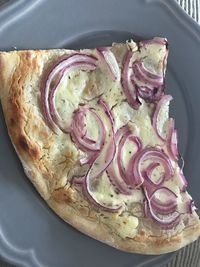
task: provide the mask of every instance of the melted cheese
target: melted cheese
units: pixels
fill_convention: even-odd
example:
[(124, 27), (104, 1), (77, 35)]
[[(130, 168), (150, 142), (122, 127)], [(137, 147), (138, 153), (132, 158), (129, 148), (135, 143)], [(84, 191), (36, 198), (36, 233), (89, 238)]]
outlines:
[(59, 87), (57, 91), (55, 102), (57, 111), (61, 118), (64, 125), (69, 125), (70, 122), (74, 111), (78, 108), (78, 106), (81, 101), (82, 94), (87, 82), (89, 78), (87, 72), (78, 70), (77, 71), (73, 71), (68, 75), (66, 75)]
[(151, 44), (152, 45), (145, 46), (141, 48), (140, 58), (143, 58), (144, 65), (147, 69), (156, 74), (163, 74), (164, 71), (165, 73), (165, 70), (163, 70), (163, 60), (165, 56), (166, 50), (165, 46), (161, 45)]
[(129, 196), (121, 194), (115, 191), (115, 190), (108, 178), (108, 177), (105, 171), (99, 180), (98, 185), (95, 191), (95, 197), (102, 202), (110, 205), (111, 206), (120, 205), (128, 206), (135, 202), (140, 202), (142, 203), (144, 196), (143, 198), (143, 194), (141, 190), (133, 190), (133, 195), (129, 195)]
[(94, 140), (98, 140), (99, 138), (99, 127), (97, 122), (95, 118), (92, 114), (93, 113), (89, 112), (86, 114), (86, 118), (87, 132), (87, 136), (93, 139)]
[(111, 226), (111, 230), (113, 231), (113, 229), (123, 238), (132, 238), (136, 235), (137, 231), (137, 227), (139, 222), (137, 217), (131, 215), (127, 213), (123, 213), (125, 214), (114, 216), (113, 215), (111, 220), (106, 218), (105, 220), (104, 218), (104, 222), (108, 224), (108, 226)]
[(157, 120), (158, 130), (158, 131), (164, 139), (166, 138), (168, 126), (169, 112), (169, 102), (168, 102), (164, 105), (163, 105), (158, 114)]
[[(116, 127), (119, 128), (126, 124), (131, 120), (136, 126), (138, 135), (141, 139), (143, 144), (143, 146), (152, 145), (150, 146), (161, 145), (164, 143), (157, 137), (157, 135), (152, 125), (151, 120), (152, 112), (152, 108), (147, 104), (143, 101), (141, 106), (139, 110), (135, 110), (130, 107), (127, 102), (123, 102), (115, 107), (113, 110), (114, 118), (115, 116)], [(160, 119), (158, 124), (162, 125), (163, 124), (162, 119)]]
[(135, 143), (130, 141), (131, 140), (127, 140), (124, 145), (122, 151), (121, 157), (124, 168), (127, 168), (128, 164), (128, 163), (133, 155), (137, 152), (138, 149), (136, 144)]
[[(102, 62), (98, 62), (96, 70), (89, 72), (79, 70), (72, 72), (66, 76), (59, 88), (56, 97), (56, 108), (64, 124), (70, 124), (73, 113), (78, 107), (79, 103), (84, 103), (93, 108), (98, 112), (101, 117), (105, 116), (97, 103), (97, 96), (102, 95), (112, 111), (115, 121), (115, 127), (117, 130), (128, 123), (134, 134), (142, 140), (143, 147), (148, 146), (164, 146), (163, 141), (159, 139), (152, 125), (153, 106), (147, 103), (141, 99), (142, 104), (138, 110), (132, 109), (127, 102), (120, 81), (113, 81), (110, 77), (109, 73), (101, 66)], [(129, 196), (117, 193), (107, 176), (105, 171), (102, 176), (98, 178), (98, 183), (95, 187), (95, 198), (101, 202), (109, 206), (121, 205), (124, 211), (121, 215), (117, 214), (110, 214), (108, 219), (103, 219), (106, 224), (114, 229), (123, 238), (132, 237), (137, 233), (138, 219), (134, 215), (133, 209), (134, 203), (143, 203), (144, 196), (141, 190), (133, 190), (133, 194)], [(144, 66), (152, 72), (159, 74), (163, 73), (163, 60), (166, 50), (165, 46), (155, 45), (152, 44), (146, 48), (141, 48), (141, 52), (135, 52), (135, 56), (134, 60), (140, 58), (144, 62)], [(136, 50), (137, 46), (134, 42), (123, 45), (118, 44), (113, 46), (112, 50), (115, 55), (121, 69), (123, 57), (129, 48)], [(86, 117), (87, 131), (88, 136), (96, 140), (99, 138), (99, 130), (96, 121), (89, 112)], [(122, 157), (123, 163), (126, 168), (129, 160), (136, 150), (136, 146), (132, 142), (127, 142), (123, 148)], [(160, 114), (158, 124), (160, 132), (165, 135), (165, 128), (168, 117), (169, 108), (167, 106)], [(165, 184), (175, 192), (179, 193), (179, 187), (173, 182), (177, 180), (176, 176)], [(160, 177), (163, 169), (158, 167), (153, 173), (155, 181)], [(180, 195), (179, 203), (183, 203), (183, 199)], [(84, 152), (79, 152), (80, 157), (84, 156)], [(164, 196), (158, 196), (165, 201)], [(94, 49), (93, 56), (97, 56)], [(76, 171), (79, 172), (78, 168)]]

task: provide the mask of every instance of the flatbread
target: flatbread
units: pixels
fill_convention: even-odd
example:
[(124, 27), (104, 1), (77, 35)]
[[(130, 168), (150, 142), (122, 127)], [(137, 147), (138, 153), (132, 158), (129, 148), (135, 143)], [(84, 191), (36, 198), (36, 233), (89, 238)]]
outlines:
[[(154, 98), (145, 97), (138, 93), (144, 86), (141, 81), (136, 81), (135, 94), (136, 105), (134, 108), (123, 87), (123, 80), (124, 62), (128, 52), (132, 53), (132, 64), (139, 62), (153, 75), (149, 78), (154, 80), (154, 75), (164, 76), (166, 67), (167, 43), (165, 39), (156, 38), (151, 41), (144, 42), (137, 44), (132, 41), (124, 44), (114, 44), (109, 48), (76, 51), (63, 49), (47, 50), (31, 50), (4, 52), (0, 52), (0, 98), (9, 135), (24, 168), (25, 173), (40, 194), (54, 211), (64, 220), (80, 231), (94, 238), (118, 249), (126, 251), (147, 254), (161, 254), (177, 250), (198, 238), (200, 234), (200, 222), (189, 195), (186, 191), (180, 189), (181, 177), (182, 173), (176, 160), (171, 159), (167, 147), (167, 131), (169, 122), (168, 105), (159, 116), (158, 126), (159, 134), (155, 130), (153, 118), (161, 100), (166, 95), (154, 93)], [(137, 137), (141, 140), (143, 148), (156, 148), (169, 157), (174, 173), (161, 187), (166, 187), (177, 196), (177, 212), (179, 213), (178, 222), (172, 226), (163, 228), (157, 221), (145, 212), (144, 206), (146, 187), (142, 184), (131, 188), (133, 194), (129, 195), (121, 193), (108, 177), (107, 170), (112, 163), (99, 175), (97, 185), (92, 185), (94, 199), (90, 199), (84, 189), (85, 183), (74, 183), (79, 178), (82, 182), (88, 174), (88, 169), (93, 168), (91, 177), (97, 170), (95, 166), (91, 167), (92, 163), (80, 164), (81, 160), (87, 160), (88, 153), (85, 149), (81, 149), (71, 132), (73, 119), (78, 109), (87, 109), (87, 137), (91, 139), (89, 143), (93, 146), (93, 139), (100, 137), (98, 126), (92, 117), (94, 110), (104, 122), (109, 124), (109, 118), (99, 104), (99, 98), (106, 104), (114, 121), (107, 127), (106, 137), (109, 141), (108, 129), (114, 133), (125, 126)], [(45, 111), (44, 102), (44, 90), (51, 72), (61, 61), (74, 56), (86, 55), (96, 59), (96, 67), (88, 69), (84, 65), (82, 68), (74, 69), (64, 75), (59, 85), (55, 98), (55, 103), (62, 127), (52, 127), (52, 123), (48, 121)], [(135, 147), (132, 142), (124, 147), (123, 155), (124, 165), (128, 162), (135, 152)], [(59, 74), (55, 74), (50, 90), (52, 89), (60, 78)], [(112, 151), (107, 147), (102, 156), (106, 157)], [(68, 131), (60, 128), (68, 126)], [(100, 159), (97, 164), (105, 164)], [(101, 146), (106, 147), (106, 142)], [(138, 79), (136, 71), (134, 75)], [(130, 150), (129, 157), (127, 150)]]

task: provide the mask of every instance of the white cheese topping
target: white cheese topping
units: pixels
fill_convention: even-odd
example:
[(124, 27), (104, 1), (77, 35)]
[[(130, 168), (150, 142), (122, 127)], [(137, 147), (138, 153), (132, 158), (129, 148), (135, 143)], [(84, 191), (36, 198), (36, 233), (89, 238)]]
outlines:
[[(56, 108), (64, 124), (70, 124), (73, 113), (78, 107), (80, 103), (84, 103), (93, 108), (98, 112), (99, 108), (97, 102), (97, 96), (101, 94), (103, 98), (108, 104), (112, 112), (115, 122), (115, 129), (117, 130), (128, 123), (134, 135), (139, 136), (142, 142), (143, 147), (150, 146), (154, 147), (157, 146), (163, 147), (164, 143), (157, 135), (152, 125), (152, 117), (154, 110), (154, 106), (141, 99), (141, 105), (138, 110), (134, 110), (127, 102), (122, 88), (121, 81), (113, 81), (109, 75), (104, 73), (106, 68), (101, 68), (97, 65), (96, 70), (90, 72), (82, 71), (74, 71), (66, 76), (59, 88), (56, 97)], [(144, 196), (142, 190), (133, 190), (133, 194), (128, 196), (123, 194), (118, 193), (110, 181), (105, 171), (98, 179), (98, 183), (95, 188), (95, 197), (99, 202), (104, 203), (109, 206), (114, 206), (121, 205), (123, 208), (123, 212), (121, 215), (117, 214), (110, 214), (109, 218), (103, 220), (107, 225), (112, 227), (123, 238), (132, 237), (137, 233), (138, 219), (134, 214), (130, 214), (134, 203), (143, 203)], [(163, 60), (167, 48), (163, 45), (156, 45), (152, 44), (147, 47), (142, 47), (139, 52), (135, 52), (134, 60), (142, 59), (145, 67), (154, 74), (163, 74), (165, 70), (163, 68)], [(178, 207), (183, 211), (183, 203), (188, 196), (181, 195), (178, 183), (177, 173), (171, 180), (165, 183), (166, 186), (178, 195)], [(122, 61), (127, 49), (131, 48), (135, 50), (136, 45), (132, 41), (131, 45), (123, 46), (119, 44), (114, 45), (112, 49), (120, 68), (122, 67)], [(94, 118), (88, 113), (85, 118), (87, 126), (87, 135), (93, 139), (98, 139), (99, 135), (97, 124)], [(166, 130), (169, 114), (169, 106), (167, 106), (160, 111), (158, 122), (158, 128), (160, 133), (166, 137)], [(133, 142), (127, 141), (124, 146), (122, 152), (122, 161), (125, 169), (131, 157), (137, 149)], [(162, 167), (157, 167), (152, 174), (154, 181), (157, 181), (163, 171)], [(167, 196), (159, 194), (158, 198), (165, 202)], [(84, 153), (80, 152), (80, 156)], [(118, 170), (115, 171), (119, 174)]]
[(112, 215), (111, 219), (104, 219), (104, 222), (110, 226), (112, 231), (114, 227), (114, 230), (123, 238), (132, 238), (136, 235), (137, 231), (136, 229), (138, 225), (139, 222), (137, 217), (133, 216), (131, 216), (127, 213), (125, 213), (121, 215)]

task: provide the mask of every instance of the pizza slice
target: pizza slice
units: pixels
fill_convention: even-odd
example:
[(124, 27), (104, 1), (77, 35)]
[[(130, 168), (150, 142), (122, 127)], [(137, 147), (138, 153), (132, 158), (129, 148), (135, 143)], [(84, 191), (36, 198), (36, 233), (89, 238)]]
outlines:
[(39, 192), (53, 210), (64, 220), (82, 232), (121, 250), (146, 254), (161, 254), (176, 250), (197, 239), (200, 234), (200, 223), (192, 198), (186, 191), (187, 182), (178, 163), (177, 131), (173, 119), (169, 117), (169, 103), (173, 97), (164, 93), (166, 63), (168, 54), (167, 39), (156, 38), (136, 43), (132, 41), (122, 44), (114, 44), (110, 47), (102, 47), (90, 50), (86, 49), (78, 51), (60, 49), (56, 50), (14, 51), (0, 53), (0, 98), (9, 134), (26, 174)]

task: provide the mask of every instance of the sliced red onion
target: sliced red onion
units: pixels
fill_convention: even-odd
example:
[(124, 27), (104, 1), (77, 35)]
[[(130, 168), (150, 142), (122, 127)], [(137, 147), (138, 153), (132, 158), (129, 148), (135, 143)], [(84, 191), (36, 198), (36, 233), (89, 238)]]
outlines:
[[(95, 112), (90, 110), (91, 109), (83, 109), (79, 108), (74, 114), (74, 115), (71, 127), (71, 135), (73, 139), (80, 149), (87, 152), (90, 151), (100, 151), (100, 150), (105, 138), (105, 129), (103, 123), (101, 119)], [(100, 137), (96, 142), (92, 142), (86, 138), (85, 132), (84, 118), (86, 112), (88, 112), (91, 111), (95, 117), (96, 120), (98, 124), (100, 132)]]
[(107, 132), (106, 137), (104, 141), (103, 146), (101, 150), (97, 156), (93, 161), (90, 166), (85, 176), (83, 177), (75, 177), (72, 182), (78, 185), (81, 185), (83, 189), (83, 192), (90, 202), (92, 204), (97, 207), (110, 212), (116, 212), (123, 206), (119, 205), (111, 206), (98, 200), (96, 196), (95, 195), (95, 187), (97, 182), (98, 184), (98, 178), (106, 169), (109, 166), (113, 159), (115, 155), (116, 148), (114, 136), (114, 121), (112, 117), (112, 115), (105, 101), (104, 101), (100, 98), (98, 102), (104, 112), (106, 116), (105, 117), (104, 123), (106, 127)]
[[(50, 128), (55, 132), (57, 132), (59, 128), (64, 131), (68, 131), (68, 128), (64, 125), (62, 125), (60, 116), (56, 110), (55, 103), (55, 97), (57, 89), (62, 81), (64, 77), (69, 71), (77, 69), (92, 70), (96, 69), (96, 59), (95, 57), (84, 54), (75, 54), (65, 57), (63, 57), (55, 64), (53, 66), (49, 71), (47, 75), (44, 83), (44, 87), (41, 93), (43, 108), (44, 116)], [(51, 88), (52, 82), (56, 80), (54, 79), (57, 79), (53, 87), (54, 88)]]
[(138, 151), (138, 152), (134, 159), (132, 163), (132, 170), (133, 176), (132, 185), (136, 187), (138, 187), (142, 185), (144, 181), (143, 173), (141, 170), (141, 163), (147, 160), (152, 160), (156, 162), (154, 163), (158, 163), (162, 164), (163, 167), (165, 172), (164, 174), (164, 178), (165, 180), (169, 180), (174, 174), (174, 171), (170, 160), (166, 154), (161, 150), (157, 148), (152, 147), (147, 147), (140, 151)]
[(121, 137), (121, 139), (118, 144), (117, 162), (117, 163), (119, 171), (119, 173), (120, 175), (127, 185), (129, 184), (127, 180), (128, 180), (127, 174), (124, 165), (123, 167), (122, 157), (121, 159), (122, 152), (122, 148), (123, 150), (124, 145), (131, 134), (129, 130), (128, 132)]
[(135, 63), (134, 61), (132, 68), (133, 68), (133, 72), (136, 78), (139, 80), (144, 82), (144, 84), (146, 84), (150, 85), (154, 87), (158, 87), (163, 85), (163, 75), (161, 75), (155, 74), (146, 69), (143, 62), (141, 61), (136, 61)]
[(82, 165), (88, 164), (91, 165), (92, 164), (98, 155), (98, 153), (93, 153), (87, 152), (87, 155), (79, 160), (81, 166)]
[(164, 84), (158, 87), (153, 87), (153, 86), (149, 84), (147, 85), (144, 81), (138, 80), (136, 76), (133, 74), (131, 77), (132, 82), (135, 87), (137, 91), (137, 95), (142, 98), (147, 102), (152, 103), (156, 102), (160, 100), (164, 93)]
[(181, 168), (180, 166), (181, 170), (183, 170), (185, 163), (185, 162), (181, 154), (179, 152), (179, 159), (181, 162)]
[(179, 153), (178, 152), (178, 138), (177, 131), (178, 130), (174, 129), (174, 120), (171, 118), (170, 117), (169, 123), (169, 127), (167, 141), (167, 145), (168, 151), (170, 155), (171, 158), (176, 161), (178, 160)]
[(112, 164), (109, 166), (107, 170), (108, 176), (111, 182), (118, 192), (123, 193), (121, 194), (129, 195), (133, 194), (133, 189), (129, 186), (127, 182), (129, 178), (127, 170), (123, 165), (121, 157), (123, 147), (127, 140), (129, 140), (135, 144), (136, 144), (138, 150), (139, 149), (140, 149), (142, 145), (141, 144), (140, 139), (133, 135), (128, 126), (129, 125), (124, 126), (118, 130), (115, 136), (116, 145), (117, 149), (115, 157), (113, 160)]
[(182, 170), (180, 170), (179, 174), (179, 178), (180, 186), (179, 184), (180, 190), (181, 192), (185, 192), (188, 185), (188, 183), (184, 175)]
[[(77, 145), (82, 151), (89, 152), (99, 152), (101, 149), (105, 140), (105, 136), (106, 134), (104, 124), (102, 120), (98, 114), (92, 109), (91, 109), (84, 107), (79, 107), (79, 109), (75, 111), (72, 122), (71, 127), (71, 134), (72, 138)], [(86, 113), (90, 113), (89, 112), (92, 114), (96, 121), (98, 125), (99, 129), (99, 138), (96, 140), (91, 141), (91, 139), (87, 137), (85, 127), (88, 127), (85, 123), (85, 119)]]
[[(115, 135), (114, 128), (114, 120), (112, 116), (111, 112), (106, 102), (101, 98), (100, 98), (98, 102), (98, 103), (102, 108), (107, 117), (107, 124), (106, 122), (107, 134), (105, 140), (104, 145), (100, 154), (97, 160), (101, 159), (103, 162), (96, 168), (93, 169), (99, 169), (97, 170), (94, 171), (94, 177), (96, 177), (103, 173), (103, 172), (111, 163), (114, 158), (116, 151)], [(90, 172), (90, 176), (92, 177), (91, 172), (92, 174), (92, 169)]]
[[(143, 61), (141, 60), (136, 60), (133, 64), (133, 74), (131, 78), (134, 86), (136, 87), (137, 93), (139, 97), (143, 98), (146, 102), (150, 102), (151, 103), (156, 102), (160, 100), (164, 93), (165, 81), (165, 72), (167, 60), (168, 53), (168, 49), (166, 47), (166, 52), (163, 59), (163, 69), (162, 74), (157, 74), (153, 72), (146, 68)], [(142, 41), (139, 43), (139, 47), (147, 49), (146, 48), (151, 45), (154, 44), (164, 45), (167, 46), (167, 40), (162, 38), (154, 38), (154, 39)]]
[(99, 104), (102, 108), (107, 117), (107, 122), (105, 121), (107, 132), (104, 144), (98, 156), (94, 161), (88, 171), (85, 177), (85, 192), (88, 198), (92, 200), (93, 204), (107, 210), (114, 212), (120, 209), (122, 205), (120, 205), (113, 207), (106, 205), (106, 203), (101, 203), (97, 198), (95, 195), (95, 186), (97, 182), (98, 184), (98, 178), (109, 166), (113, 160), (115, 156), (116, 150), (115, 138), (114, 129), (114, 121), (112, 117), (112, 115), (109, 108), (105, 101), (100, 98), (98, 102)]
[[(150, 200), (150, 203), (153, 209), (160, 214), (167, 214), (175, 212), (177, 207), (177, 195), (171, 190), (165, 187), (161, 187), (161, 188), (156, 189), (151, 196), (149, 200)], [(159, 193), (164, 194), (166, 198), (165, 200), (161, 200), (157, 198), (156, 199), (156, 194), (158, 194)]]
[(159, 180), (155, 182), (156, 181), (153, 181), (151, 177), (152, 177), (152, 174), (155, 169), (159, 166), (160, 166), (160, 163), (156, 162), (154, 162), (150, 164), (143, 173), (143, 177), (145, 178), (145, 182), (146, 181), (153, 186), (157, 186), (156, 187), (161, 185), (164, 181), (165, 180), (165, 176), (163, 175), (161, 176)]
[(153, 115), (153, 118), (152, 123), (155, 130), (159, 138), (164, 141), (166, 140), (166, 136), (163, 136), (161, 132), (162, 130), (162, 129), (160, 130), (158, 126), (159, 122), (159, 116), (162, 110), (162, 108), (163, 108), (167, 105), (169, 105), (169, 103), (172, 99), (172, 96), (170, 95), (164, 95), (160, 100), (157, 105), (155, 111)]
[(165, 215), (163, 214), (160, 216), (156, 213), (154, 209), (149, 205), (149, 210), (152, 217), (155, 221), (163, 225), (170, 225), (174, 223), (180, 218), (180, 214), (176, 211), (170, 214), (165, 214)]
[(160, 166), (160, 164), (156, 162), (151, 163), (147, 168), (146, 171), (147, 176), (150, 178), (154, 170), (159, 166)]
[(197, 209), (194, 204), (194, 200), (190, 199), (191, 200), (188, 200), (187, 204), (186, 202), (187, 208), (187, 212), (191, 214), (196, 210), (197, 210)]
[[(170, 230), (175, 228), (180, 222), (180, 213), (177, 211), (173, 212), (175, 213), (170, 214), (171, 217), (174, 216), (173, 220), (171, 220), (171, 223), (165, 224), (161, 223), (163, 222), (155, 221), (155, 222), (161, 229), (166, 230)], [(164, 215), (164, 216), (169, 217), (168, 215)], [(163, 216), (162, 214), (161, 216)]]
[(112, 185), (113, 185), (117, 192), (118, 192), (125, 195), (132, 195), (133, 193), (133, 192), (132, 188), (128, 187), (127, 183), (126, 185), (125, 183), (121, 177), (116, 171), (114, 167), (110, 165), (107, 169), (107, 174), (110, 181)]
[(140, 86), (137, 82), (137, 81), (134, 76), (133, 74), (132, 79), (131, 77), (133, 84), (134, 82), (137, 87), (137, 91), (139, 96), (145, 100), (147, 101), (149, 100), (153, 100), (154, 90), (154, 89), (147, 86), (142, 86), (144, 85)]
[(149, 197), (147, 192), (145, 188), (144, 190), (145, 196), (147, 200), (148, 206), (148, 211), (150, 215), (155, 221), (156, 222), (160, 225), (165, 228), (171, 228), (176, 224), (177, 224), (180, 218), (180, 214), (176, 211), (175, 211), (172, 213), (164, 214), (160, 214), (152, 207), (151, 200)]
[(135, 188), (136, 187), (141, 185), (141, 181), (140, 181), (139, 177), (135, 177), (133, 171), (133, 163), (135, 160), (136, 155), (137, 157), (138, 150), (139, 152), (142, 148), (142, 144), (141, 139), (140, 141), (139, 137), (138, 137), (131, 135), (127, 137), (137, 146), (137, 150), (135, 154), (133, 155), (132, 156), (128, 163), (127, 168), (125, 172), (123, 167), (120, 158), (121, 160), (121, 151), (119, 151), (118, 163), (119, 169), (123, 179), (127, 184), (128, 185)]
[[(140, 91), (140, 87), (138, 87), (138, 92), (140, 97), (145, 98), (143, 99), (147, 102), (155, 102), (160, 100), (164, 93), (165, 83), (165, 73), (168, 55), (169, 52), (167, 39), (158, 37), (156, 37), (154, 38), (149, 40), (145, 40), (140, 42), (139, 45), (140, 48), (145, 48), (145, 49), (152, 45), (157, 45), (166, 46), (166, 51), (163, 60), (163, 71), (162, 75), (158, 75), (160, 76), (160, 81), (162, 81), (162, 83), (160, 85), (153, 88), (152, 94), (146, 95), (148, 94), (141, 90)], [(148, 83), (148, 87), (150, 87), (151, 81), (149, 85)]]
[(111, 50), (107, 47), (101, 47), (103, 48), (98, 48), (96, 49), (99, 55), (105, 62), (107, 66), (110, 73), (111, 77), (114, 81), (120, 81), (121, 75), (121, 74), (118, 63), (114, 55)]
[(141, 104), (137, 96), (136, 88), (135, 87), (131, 80), (131, 78), (133, 71), (130, 65), (133, 54), (133, 52), (132, 51), (128, 51), (125, 56), (124, 58), (122, 74), (122, 85), (124, 93), (126, 97), (127, 101), (132, 108), (137, 109), (138, 109)]
[(79, 176), (81, 177), (75, 177), (72, 179), (72, 183), (76, 185), (83, 185), (84, 183), (84, 181), (85, 177), (83, 176)]
[[(81, 165), (88, 164), (92, 164), (95, 159), (97, 158), (98, 154), (104, 143), (105, 139), (105, 128), (103, 122), (97, 113), (92, 109), (90, 109), (84, 106), (81, 106), (74, 114), (73, 121), (71, 127), (71, 134), (72, 138), (80, 149), (85, 152), (87, 152), (87, 155), (83, 158), (80, 159), (80, 163)], [(99, 136), (97, 140), (95, 140), (88, 136), (87, 133), (86, 125), (85, 120), (86, 113), (90, 113), (89, 112), (94, 116), (97, 122), (99, 129)]]
[(57, 91), (57, 90), (65, 77), (65, 75), (71, 71), (75, 70), (79, 68), (82, 70), (88, 70), (86, 71), (93, 70), (97, 67), (95, 65), (82, 62), (77, 62), (73, 64), (72, 65), (65, 68), (60, 75), (61, 75), (59, 80), (55, 86), (52, 89), (49, 95), (49, 102), (50, 110), (52, 118), (59, 128), (64, 132), (69, 132), (69, 128), (70, 122), (68, 125), (64, 125), (60, 116), (57, 111), (55, 103), (55, 99)]
[(119, 167), (117, 163), (117, 157), (119, 154), (119, 143), (122, 137), (123, 136), (131, 133), (130, 132), (128, 125), (124, 126), (118, 130), (115, 136), (116, 148), (116, 154), (113, 160), (112, 165), (111, 163), (107, 169), (107, 173), (110, 180), (112, 184), (116, 189), (118, 192), (127, 195), (131, 195), (132, 193), (132, 191), (127, 185), (122, 178), (119, 172)]

